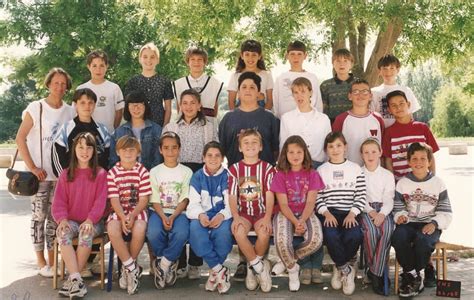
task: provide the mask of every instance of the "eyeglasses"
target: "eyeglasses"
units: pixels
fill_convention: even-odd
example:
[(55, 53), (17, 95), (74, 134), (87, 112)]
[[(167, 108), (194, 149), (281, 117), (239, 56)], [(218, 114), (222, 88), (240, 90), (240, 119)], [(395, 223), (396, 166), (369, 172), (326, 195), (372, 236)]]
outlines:
[(353, 90), (352, 89), (351, 94), (355, 95), (359, 95), (359, 94), (363, 95), (367, 95), (371, 93), (372, 92), (368, 89), (365, 89), (361, 90)]

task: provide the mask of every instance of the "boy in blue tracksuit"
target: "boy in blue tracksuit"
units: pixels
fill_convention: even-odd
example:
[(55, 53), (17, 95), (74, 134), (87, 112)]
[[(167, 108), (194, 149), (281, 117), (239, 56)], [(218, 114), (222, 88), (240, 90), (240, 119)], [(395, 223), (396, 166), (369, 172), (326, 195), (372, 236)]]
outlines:
[(189, 195), (189, 202), (186, 213), (190, 221), (190, 233), (189, 242), (194, 252), (206, 262), (210, 268), (209, 277), (205, 286), (206, 290), (213, 291), (217, 289), (219, 293), (226, 293), (230, 288), (230, 269), (222, 265), (223, 264), (232, 248), (233, 244), (231, 230), (231, 224), (232, 222), (228, 194), (228, 177), (227, 170), (222, 167), (224, 152), (222, 148), (218, 142), (213, 141), (206, 144), (203, 151), (203, 160), (205, 164), (203, 168), (194, 173), (191, 180)]

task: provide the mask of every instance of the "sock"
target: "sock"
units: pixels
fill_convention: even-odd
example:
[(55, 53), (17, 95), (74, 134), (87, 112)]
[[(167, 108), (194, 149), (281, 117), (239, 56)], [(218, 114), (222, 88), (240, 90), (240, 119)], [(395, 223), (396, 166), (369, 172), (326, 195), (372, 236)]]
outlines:
[(169, 267), (171, 266), (172, 262), (167, 259), (163, 256), (162, 260), (161, 258), (160, 266), (162, 270), (163, 270), (165, 274), (166, 273), (169, 271)]
[(414, 275), (412, 276), (416, 278), (417, 277), (417, 273), (415, 269), (412, 270), (406, 273), (412, 274), (410, 275)]
[(255, 271), (255, 272), (260, 273), (262, 273), (264, 267), (262, 262), (257, 256), (254, 260), (250, 261), (250, 264)]
[(259, 260), (263, 261), (263, 256), (256, 255), (256, 258), (260, 259)]
[(72, 273), (69, 275), (69, 279), (72, 280), (74, 279), (79, 280), (81, 279), (80, 273), (78, 272), (74, 273)]
[(297, 272), (299, 271), (298, 264), (295, 263), (293, 267), (288, 269), (287, 267), (287, 269), (288, 273), (292, 273)]
[(338, 268), (342, 273), (346, 275), (350, 273), (351, 270), (348, 263), (346, 263), (346, 264), (340, 267), (338, 267)]
[(224, 267), (220, 264), (218, 264), (212, 268), (212, 271), (217, 273), (218, 272)]
[(136, 268), (135, 262), (131, 256), (129, 259), (123, 262), (123, 264), (127, 270), (132, 271)]

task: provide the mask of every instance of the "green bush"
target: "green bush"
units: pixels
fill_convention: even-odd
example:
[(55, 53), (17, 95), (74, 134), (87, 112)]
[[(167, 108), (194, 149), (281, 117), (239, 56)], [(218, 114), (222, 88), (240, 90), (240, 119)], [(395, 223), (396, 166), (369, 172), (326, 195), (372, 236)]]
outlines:
[(469, 95), (463, 92), (463, 89), (452, 84), (444, 84), (439, 90), (435, 97), (434, 104), (434, 117), (431, 122), (433, 132), (434, 132), (437, 137), (465, 137), (474, 136), (474, 102)]

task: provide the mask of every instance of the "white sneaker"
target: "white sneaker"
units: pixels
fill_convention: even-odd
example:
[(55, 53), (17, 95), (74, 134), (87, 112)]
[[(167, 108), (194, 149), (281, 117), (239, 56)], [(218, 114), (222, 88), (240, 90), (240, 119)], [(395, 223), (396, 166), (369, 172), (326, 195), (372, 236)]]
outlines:
[(69, 277), (63, 284), (62, 288), (58, 291), (58, 294), (64, 297), (69, 297), (69, 291), (72, 285), (72, 281)]
[(271, 265), (269, 261), (265, 259), (263, 261), (264, 267), (262, 272), (256, 275), (258, 283), (260, 284), (260, 287), (263, 292), (270, 292), (272, 287), (272, 280), (270, 272), (271, 272)]
[(212, 292), (216, 290), (217, 286), (217, 276), (218, 272), (214, 272), (211, 268), (209, 271), (209, 276), (206, 282), (205, 287), (206, 291), (210, 291)]
[(175, 283), (177, 279), (177, 271), (178, 261), (174, 261), (176, 262), (172, 263), (168, 271), (165, 276), (165, 285), (168, 286), (173, 286)]
[(38, 274), (44, 277), (48, 278), (52, 278), (54, 273), (51, 266), (47, 265), (46, 265), (39, 269)]
[(311, 276), (313, 284), (314, 283), (318, 284), (323, 283), (321, 271), (320, 269), (312, 269)]
[(291, 292), (295, 292), (299, 290), (300, 286), (299, 273), (300, 268), (298, 264), (296, 262), (294, 266), (292, 269), (288, 269), (289, 281), (289, 289)]
[(280, 259), (273, 267), (271, 273), (274, 276), (280, 275), (286, 271), (286, 267), (282, 261)]
[(333, 266), (333, 274), (331, 280), (331, 285), (333, 289), (338, 290), (342, 288), (341, 275), (340, 269), (339, 271), (336, 266)]
[(127, 291), (129, 295), (135, 294), (138, 290), (140, 284), (139, 279), (140, 273), (139, 275), (140, 271), (138, 264), (133, 271), (126, 270), (127, 274)]
[(195, 279), (200, 279), (201, 275), (200, 272), (200, 268), (197, 266), (192, 266), (190, 265), (187, 273), (188, 279), (194, 280)]
[(350, 272), (347, 274), (342, 274), (342, 285), (343, 293), (346, 295), (352, 295), (355, 289), (355, 285), (354, 280), (355, 276), (355, 272), (354, 268), (350, 265), (349, 264)]
[(223, 266), (221, 270), (218, 272), (216, 276), (217, 280), (217, 287), (219, 294), (225, 294), (229, 290), (231, 285), (230, 282), (230, 272), (228, 268), (224, 266)]
[(87, 289), (82, 279), (74, 279), (71, 281), (71, 285), (69, 291), (69, 295), (70, 299), (76, 298), (80, 298), (84, 297), (87, 293)]
[(312, 274), (312, 270), (306, 268), (302, 270), (300, 277), (300, 282), (305, 285), (307, 285), (311, 284)]
[(119, 285), (120, 289), (127, 289), (127, 276), (128, 272), (126, 270), (124, 265), (122, 264), (119, 280)]
[(247, 274), (245, 278), (245, 284), (247, 289), (251, 291), (255, 290), (258, 286), (258, 284), (255, 272), (250, 266), (248, 262), (247, 264)]
[(93, 276), (92, 272), (91, 271), (87, 265), (80, 273), (81, 278), (92, 278)]
[(188, 267), (183, 267), (185, 268), (181, 268), (177, 269), (177, 278), (182, 279), (182, 278), (186, 278), (188, 273), (187, 268)]

